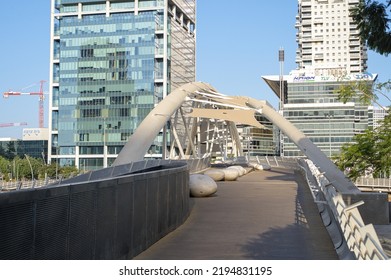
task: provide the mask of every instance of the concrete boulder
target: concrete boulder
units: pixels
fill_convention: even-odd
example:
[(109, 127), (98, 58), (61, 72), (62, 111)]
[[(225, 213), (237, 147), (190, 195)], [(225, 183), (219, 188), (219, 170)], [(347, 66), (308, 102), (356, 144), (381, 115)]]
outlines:
[(204, 174), (210, 177), (215, 181), (220, 181), (224, 180), (225, 174), (223, 170), (219, 169), (210, 169), (206, 171), (205, 170)]
[(192, 174), (194, 175), (190, 175), (189, 184), (190, 192), (191, 196), (196, 197), (206, 197), (212, 195), (217, 192), (217, 185), (215, 181), (210, 177), (206, 175), (198, 174)]
[(237, 180), (237, 179), (239, 176), (239, 171), (237, 169), (233, 168), (226, 168), (224, 169), (223, 169), (225, 176), (225, 181), (233, 181)]
[(238, 172), (240, 177), (246, 174), (246, 170), (241, 166), (231, 166), (227, 168), (230, 169), (236, 169)]
[(256, 164), (254, 167), (254, 169), (259, 170), (270, 170), (271, 168), (271, 166), (267, 164)]

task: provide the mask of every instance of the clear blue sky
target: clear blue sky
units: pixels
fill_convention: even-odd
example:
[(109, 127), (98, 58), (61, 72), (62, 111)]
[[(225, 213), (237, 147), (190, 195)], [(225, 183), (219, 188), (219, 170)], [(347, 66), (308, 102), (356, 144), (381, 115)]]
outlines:
[[(281, 1), (248, 0), (244, 2), (221, 0), (198, 0), (197, 15), (197, 80), (210, 83), (219, 91), (228, 95), (242, 95), (267, 100), (276, 107), (277, 99), (261, 79), (262, 75), (279, 74), (278, 51), (281, 46), (285, 49), (285, 59), (284, 74), (296, 68), (295, 59), (295, 54), (297, 46), (295, 39), (296, 31), (294, 27), (297, 10), (297, 0)], [(2, 15), (0, 19), (0, 61), (1, 65), (0, 92), (11, 90), (39, 91), (39, 80), (49, 80), (50, 8), (50, 0), (33, 1), (29, 0), (19, 0), (17, 1), (3, 1), (2, 6)], [(7, 99), (0, 98), (0, 123), (17, 122), (27, 122), (29, 127), (38, 128), (38, 98), (33, 96), (20, 96)], [(378, 73), (380, 82), (391, 79), (391, 58), (369, 52), (369, 72)], [(22, 138), (22, 126), (12, 128), (0, 128), (0, 137)], [(48, 104), (46, 99), (45, 104), (45, 126), (47, 126)], [(44, 89), (48, 92), (48, 83)]]

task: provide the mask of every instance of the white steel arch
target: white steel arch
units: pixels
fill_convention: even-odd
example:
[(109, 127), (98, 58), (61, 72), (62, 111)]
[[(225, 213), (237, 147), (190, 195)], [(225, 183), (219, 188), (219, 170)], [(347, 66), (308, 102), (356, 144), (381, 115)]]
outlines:
[[(243, 155), (243, 151), (238, 133), (235, 124), (244, 124), (264, 128), (255, 118), (255, 113), (260, 113), (282, 130), (284, 134), (290, 138), (309, 159), (315, 163), (340, 193), (353, 193), (360, 192), (356, 186), (345, 176), (325, 154), (291, 123), (269, 106), (266, 101), (262, 101), (247, 97), (237, 96), (227, 96), (217, 92), (211, 85), (201, 82), (193, 82), (176, 89), (160, 102), (143, 121), (131, 137), (113, 164), (114, 166), (142, 160), (156, 137), (169, 120), (172, 125), (172, 133), (175, 139), (172, 143), (172, 149), (176, 143), (180, 153), (180, 158), (185, 158), (191, 155), (198, 157), (202, 157), (200, 146), (200, 119), (208, 119), (203, 124), (204, 139), (203, 143), (207, 146), (203, 150), (207, 153), (212, 151), (214, 143), (222, 146), (221, 140), (229, 135), (233, 144), (231, 147), (237, 156)], [(181, 142), (178, 136), (178, 132), (175, 127), (180, 113), (188, 142)], [(224, 121), (225, 128), (223, 136), (218, 129), (219, 121)], [(192, 102), (190, 110), (186, 110), (183, 105)], [(193, 121), (191, 130), (185, 116)], [(213, 127), (211, 130), (209, 120), (213, 120)], [(172, 119), (172, 115), (176, 115), (174, 123)], [(197, 142), (192, 140), (199, 138)]]

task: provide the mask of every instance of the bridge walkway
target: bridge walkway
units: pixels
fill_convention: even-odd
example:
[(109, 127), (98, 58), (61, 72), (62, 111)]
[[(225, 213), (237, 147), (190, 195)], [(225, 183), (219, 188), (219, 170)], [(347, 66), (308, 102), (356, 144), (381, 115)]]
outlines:
[(264, 259), (275, 260), (331, 260), (338, 259), (331, 240), (322, 222), (309, 190), (302, 177), (297, 171), (281, 168), (274, 168), (269, 171), (254, 171), (233, 182), (218, 182), (218, 192), (213, 196), (206, 198), (191, 198), (192, 210), (189, 218), (182, 226), (159, 241), (134, 259), (143, 260), (256, 260)]

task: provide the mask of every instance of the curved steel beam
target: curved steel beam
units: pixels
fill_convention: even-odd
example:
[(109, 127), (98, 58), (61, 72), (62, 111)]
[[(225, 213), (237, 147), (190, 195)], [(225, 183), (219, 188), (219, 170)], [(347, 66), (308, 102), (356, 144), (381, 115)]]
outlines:
[(194, 83), (189, 83), (173, 91), (156, 106), (142, 122), (138, 127), (130, 138), (127, 144), (123, 148), (113, 164), (113, 166), (116, 166), (142, 160), (158, 134), (167, 122), (175, 112), (175, 111), (179, 109), (189, 94), (192, 94), (198, 91), (217, 91), (212, 87), (206, 83), (198, 82), (192, 82)]
[(279, 127), (283, 133), (293, 141), (297, 146), (320, 170), (325, 173), (324, 175), (340, 193), (359, 193), (360, 191), (345, 175), (317, 146), (289, 121), (282, 116), (272, 108), (268, 106), (266, 102), (250, 98), (248, 98), (248, 106), (256, 110), (270, 120), (274, 124)]
[[(187, 97), (193, 94), (207, 95), (224, 107), (229, 104), (243, 110), (253, 110), (264, 115), (298, 146), (298, 148), (324, 172), (326, 177), (335, 187), (340, 193), (359, 193), (360, 191), (315, 144), (290, 122), (268, 105), (266, 101), (262, 101), (247, 97), (230, 97), (217, 94), (217, 91), (209, 85), (201, 82), (193, 82), (185, 85), (175, 90), (159, 103), (159, 105), (153, 109), (136, 130), (122, 150), (113, 164), (115, 166), (132, 162), (142, 160), (153, 142), (155, 138), (170, 118), (182, 105), (186, 100)], [(239, 117), (235, 113), (226, 120), (232, 121), (240, 119), (241, 121), (251, 119), (248, 117)], [(215, 114), (214, 117), (220, 117), (229, 111), (223, 110), (221, 114)], [(216, 92), (216, 98), (210, 94), (202, 93), (202, 91), (211, 92)], [(194, 111), (195, 117), (197, 111)], [(236, 136), (234, 141), (238, 140)]]

